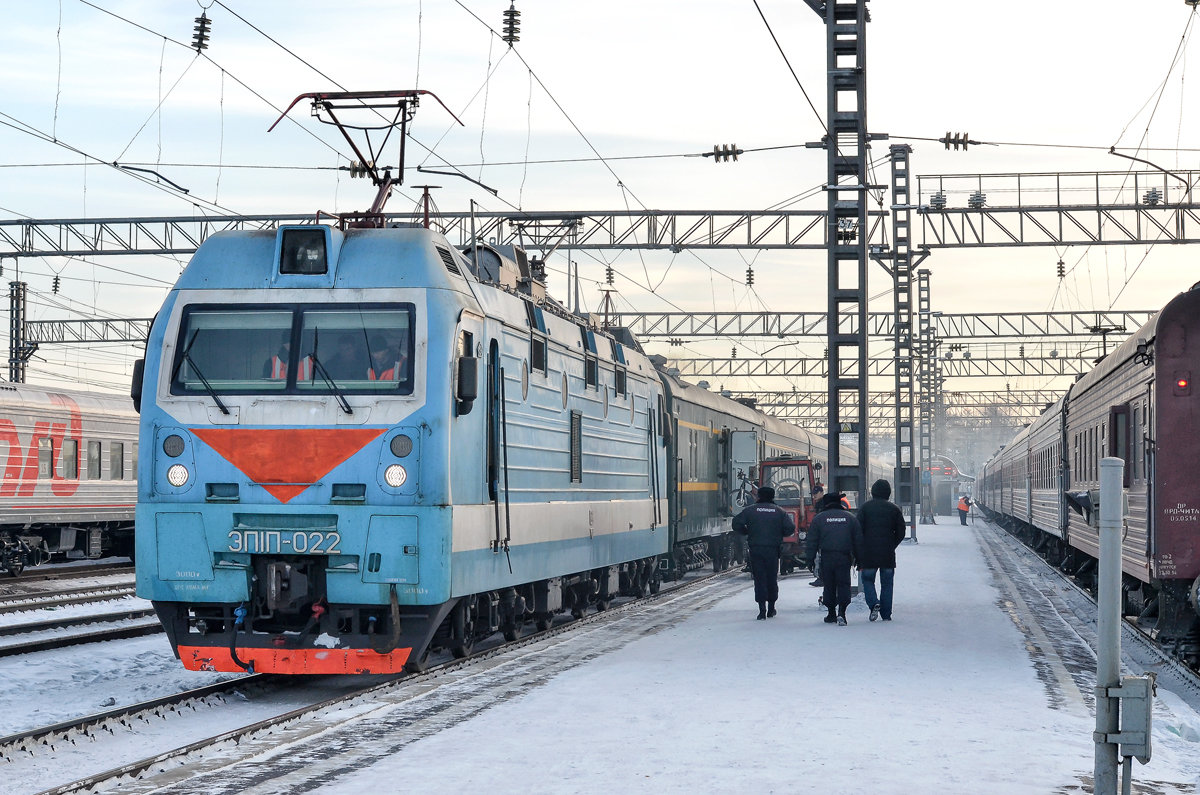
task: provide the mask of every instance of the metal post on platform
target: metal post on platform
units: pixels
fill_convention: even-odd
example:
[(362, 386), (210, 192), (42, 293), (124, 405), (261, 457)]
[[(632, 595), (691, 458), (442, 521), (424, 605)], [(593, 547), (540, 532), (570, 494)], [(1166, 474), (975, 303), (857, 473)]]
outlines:
[(1120, 686), (1121, 537), (1123, 513), (1123, 482), (1124, 460), (1108, 456), (1100, 461), (1099, 550), (1096, 709), (1094, 795), (1117, 795), (1119, 745), (1113, 741), (1119, 732), (1120, 698), (1110, 696), (1110, 690)]

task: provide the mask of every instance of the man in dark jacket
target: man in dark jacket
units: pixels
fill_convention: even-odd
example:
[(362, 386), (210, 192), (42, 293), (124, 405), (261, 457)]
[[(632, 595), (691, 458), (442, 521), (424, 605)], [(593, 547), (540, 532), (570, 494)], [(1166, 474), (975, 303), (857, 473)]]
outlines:
[(813, 520), (807, 533), (806, 556), (811, 565), (819, 551), (821, 562), (819, 575), (824, 583), (823, 601), (828, 611), (824, 622), (846, 626), (845, 611), (851, 600), (851, 566), (859, 557), (862, 541), (861, 529), (854, 515), (841, 507), (843, 494), (830, 492), (822, 500), (823, 510)]
[(757, 503), (746, 508), (733, 519), (733, 530), (747, 536), (751, 569), (754, 581), (755, 599), (759, 607), (757, 620), (776, 616), (776, 603), (778, 596), (778, 576), (780, 553), (783, 538), (795, 532), (795, 526), (791, 516), (773, 503), (775, 493), (773, 488), (764, 486), (758, 490)]
[[(890, 621), (892, 613), (894, 572), (896, 565), (896, 549), (906, 536), (906, 524), (901, 510), (889, 500), (891, 493), (890, 484), (881, 478), (872, 485), (870, 498), (858, 511), (858, 520), (862, 530), (863, 542), (857, 564), (867, 605), (870, 609), (870, 621), (875, 621), (882, 616), (883, 620)], [(877, 571), (880, 576), (880, 591), (877, 598), (875, 581)]]

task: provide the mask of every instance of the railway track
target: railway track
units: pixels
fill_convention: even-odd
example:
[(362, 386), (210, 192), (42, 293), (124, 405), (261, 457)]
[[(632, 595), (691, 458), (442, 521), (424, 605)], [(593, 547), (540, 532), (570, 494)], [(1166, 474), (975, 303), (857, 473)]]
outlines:
[(109, 563), (107, 564), (91, 564), (75, 566), (49, 565), (32, 569), (26, 569), (15, 582), (22, 583), (45, 581), (69, 580), (101, 575), (132, 575), (135, 567), (130, 563)]
[[(138, 637), (162, 632), (162, 628), (152, 609), (136, 608), (117, 612), (69, 617), (63, 617), (0, 627), (0, 657), (10, 656), (54, 649), (94, 642)], [(84, 627), (93, 627), (85, 631), (62, 634), (44, 635), (49, 632)], [(120, 626), (95, 628), (95, 625), (115, 624), (128, 621)]]
[(93, 602), (121, 599), (135, 595), (135, 587), (130, 583), (120, 582), (106, 585), (92, 585), (58, 590), (51, 592), (29, 592), (0, 598), (0, 614), (6, 614), (26, 611), (46, 609)]
[[(394, 677), (375, 677), (369, 685), (214, 734), (204, 734), (185, 743), (136, 758), (65, 783), (55, 784), (44, 793), (97, 791), (119, 786), (121, 793), (146, 792), (213, 769), (221, 769), (246, 756), (260, 753), (263, 747), (333, 729), (353, 738), (355, 717), (384, 707), (400, 707), (418, 696), (428, 695), (481, 671), (508, 665), (531, 665), (528, 676), (545, 677), (675, 622), (681, 613), (697, 611), (747, 586), (735, 569), (684, 581), (644, 598), (612, 603), (608, 609), (558, 624), (510, 642), (498, 642), (463, 659), (452, 659), (448, 653), (437, 656), (425, 672)], [(157, 719), (184, 716), (207, 707), (218, 707), (228, 702), (230, 693), (252, 686), (264, 691), (301, 684), (298, 677), (244, 676), (212, 687), (38, 729), (0, 739), (0, 758), (10, 763), (53, 755), (67, 758), (80, 741), (106, 741), (136, 732)], [(474, 687), (455, 695), (446, 695), (446, 709), (462, 709), (465, 700), (482, 710), (492, 697)], [(589, 652), (546, 653), (547, 641), (556, 649), (569, 645), (572, 638), (587, 636), (594, 631), (605, 635)], [(204, 791), (239, 792), (237, 783), (224, 784), (224, 771), (211, 784), (205, 780)], [(350, 764), (350, 760), (330, 756), (322, 764)]]
[[(1047, 689), (1062, 693), (1069, 677), (1084, 704), (1093, 704), (1096, 654), (1096, 604), (1091, 593), (1033, 551), (1018, 538), (995, 525), (987, 524), (988, 532), (976, 527), (975, 532), (1008, 601), (1000, 606), (1013, 617), (1014, 622), (1026, 635), (1039, 676), (1047, 683)], [(1150, 635), (1133, 621), (1126, 618), (1122, 623), (1122, 664), (1133, 672), (1153, 671), (1158, 674), (1158, 683), (1188, 701), (1192, 708), (1200, 711), (1200, 675), (1158, 645)], [(1030, 623), (1043, 627), (1058, 627), (1064, 631), (1040, 631)], [(1093, 631), (1079, 633), (1078, 626), (1090, 627)], [(1023, 616), (1031, 614), (1037, 618), (1034, 622), (1026, 621)], [(1051, 577), (1039, 576), (1031, 572), (1053, 573)], [(1074, 695), (1068, 686), (1065, 691)]]

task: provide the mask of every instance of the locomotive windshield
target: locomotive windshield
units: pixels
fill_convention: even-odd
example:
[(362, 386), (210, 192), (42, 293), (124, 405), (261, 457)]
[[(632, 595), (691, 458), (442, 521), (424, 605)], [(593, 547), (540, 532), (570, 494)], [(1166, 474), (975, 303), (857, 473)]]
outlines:
[(213, 306), (197, 305), (186, 308), (181, 322), (173, 368), (171, 394), (298, 394), (365, 393), (408, 394), (412, 392), (413, 306), (409, 304), (340, 305), (265, 305)]

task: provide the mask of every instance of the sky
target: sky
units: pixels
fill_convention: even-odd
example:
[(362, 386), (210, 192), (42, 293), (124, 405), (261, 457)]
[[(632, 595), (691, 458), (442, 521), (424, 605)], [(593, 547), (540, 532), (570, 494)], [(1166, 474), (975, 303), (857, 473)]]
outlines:
[[(159, 791), (153, 778), (138, 782), (139, 791), (227, 793), (390, 792), (401, 782), (430, 793), (787, 792), (967, 793), (1022, 795), (1089, 791), (1093, 767), (1094, 607), (1016, 540), (981, 521), (967, 529), (946, 517), (940, 524), (919, 526), (919, 542), (898, 548), (893, 621), (870, 622), (862, 596), (850, 603), (847, 627), (826, 624), (807, 574), (782, 579), (777, 617), (756, 622), (751, 579), (745, 573), (529, 644), (437, 676), (430, 685), (404, 687), (305, 718), (297, 727), (205, 755), (207, 774)], [(0, 659), (6, 688), (0, 695), (0, 735), (208, 683), (221, 675), (182, 671), (162, 636), (106, 643), (102, 653), (84, 646)], [(90, 741), (14, 760), (5, 767), (6, 792), (32, 792), (286, 711), (352, 686), (351, 676), (340, 684), (325, 677), (269, 697), (252, 691), (149, 722), (136, 721)], [(1122, 675), (1159, 670), (1149, 765), (1132, 764), (1136, 792), (1190, 793), (1200, 786), (1200, 721), (1196, 698), (1159, 663), (1150, 662), (1125, 633)]]
[[(348, 179), (349, 146), (299, 105), (273, 133), (266, 130), (294, 97), (310, 91), (416, 89), (431, 90), (462, 123), (429, 98), (418, 108), (408, 149), (406, 185), (436, 183), (435, 203), (445, 211), (487, 210), (824, 209), (825, 153), (802, 145), (823, 135), (825, 36), (823, 21), (801, 0), (567, 3), (521, 0), (520, 39), (512, 49), (498, 37), (507, 3), (464, 0), (323, 3), (229, 0), (206, 5), (212, 36), (202, 57), (188, 47), (201, 5), (193, 0), (0, 0), (7, 21), (0, 34), (0, 219), (189, 215), (201, 213), (304, 213), (366, 209), (374, 193), (365, 180)], [(873, 3), (867, 32), (869, 128), (892, 137), (874, 151), (882, 158), (889, 143), (910, 142), (916, 176), (1126, 170), (1132, 163), (1107, 153), (1111, 145), (1173, 170), (1199, 168), (1194, 90), (1188, 84), (1195, 11), (1181, 0), (1071, 2), (1019, 0), (990, 5), (924, 0), (918, 3)], [(933, 309), (944, 313), (1155, 308), (1196, 281), (1197, 270), (1178, 246), (938, 250), (921, 265), (931, 270)], [(622, 311), (825, 311), (826, 262), (824, 252), (626, 252), (578, 253), (584, 309), (596, 311), (606, 264), (616, 271), (616, 305)], [(18, 277), (29, 284), (29, 320), (152, 316), (184, 262), (180, 257), (4, 260), (4, 283)], [(46, 345), (30, 363), (28, 381), (124, 391), (137, 347), (113, 344), (82, 349)], [(682, 348), (650, 347), (672, 356), (756, 356), (778, 341), (688, 341)], [(891, 310), (890, 277), (873, 265), (868, 290), (871, 311)], [(822, 389), (819, 383), (762, 378), (727, 386), (752, 389)], [(954, 153), (935, 141), (949, 132), (996, 144)], [(825, 341), (808, 338), (776, 350), (770, 355), (820, 356)], [(189, 193), (181, 193), (109, 165), (114, 162), (154, 170)], [(564, 300), (566, 263), (562, 251), (549, 262), (551, 292)], [(699, 156), (719, 144), (735, 144), (747, 152), (732, 164)], [(420, 192), (405, 186), (388, 203), (394, 213), (414, 208)], [(1012, 381), (1012, 389), (1061, 388), (1063, 379), (1028, 377)], [(495, 196), (465, 178), (417, 174), (418, 166), (461, 172), (499, 191)], [(1054, 266), (1061, 257), (1068, 273), (1060, 283)]]

